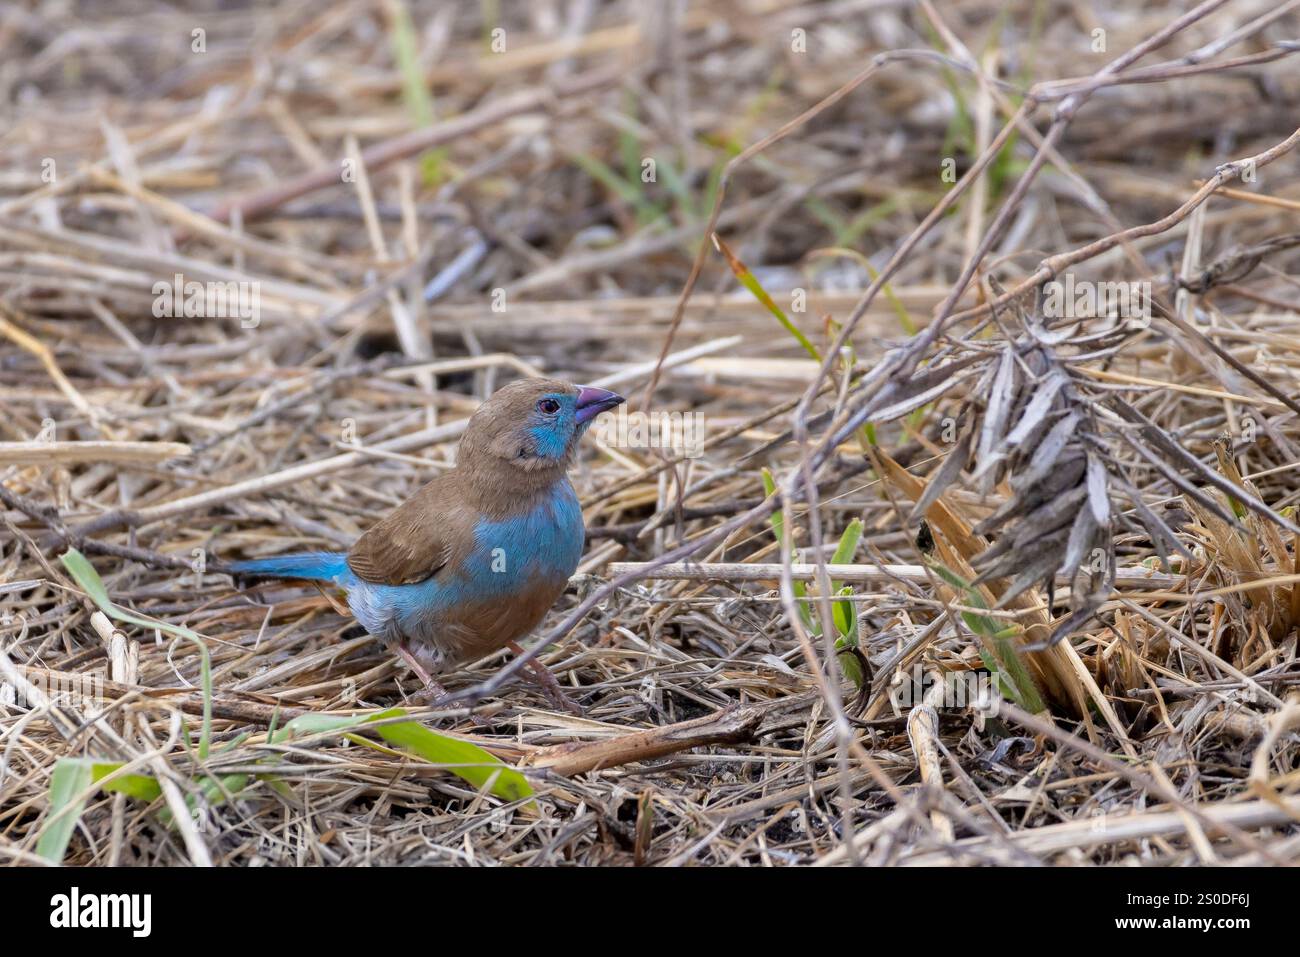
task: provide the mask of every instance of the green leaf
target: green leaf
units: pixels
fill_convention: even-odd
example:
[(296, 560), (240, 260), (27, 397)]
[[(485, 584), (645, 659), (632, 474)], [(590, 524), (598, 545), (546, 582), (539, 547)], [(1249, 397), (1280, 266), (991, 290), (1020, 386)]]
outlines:
[(205, 641), (196, 633), (190, 629), (134, 614), (113, 603), (108, 596), (107, 590), (95, 569), (82, 553), (76, 549), (70, 549), (61, 556), (61, 562), (78, 585), (105, 614), (112, 618), (142, 627), (159, 630), (187, 639), (196, 645), (199, 650), (201, 659), (201, 684), (203, 699), (203, 710), (199, 749), (200, 760), (206, 760), (210, 751), (212, 711), (212, 687), (210, 657)]
[(410, 751), (432, 764), (440, 765), (478, 788), (488, 786), (492, 793), (506, 800), (513, 801), (531, 797), (534, 793), (524, 775), (472, 743), (440, 735), (414, 721), (377, 726), (374, 730), (386, 741)]
[[(832, 558), (832, 564), (850, 564), (853, 560), (863, 532), (863, 524), (861, 520), (856, 518), (851, 521), (842, 534)], [(839, 585), (832, 585), (837, 589)]]
[[(246, 788), (250, 780), (250, 775), (246, 773), (238, 773), (222, 776), (218, 778), (206, 777), (201, 781), (202, 795), (204, 802), (209, 806), (217, 806), (225, 802), (228, 798), (232, 798)], [(187, 802), (193, 809), (194, 803), (192, 797), (188, 797)]]
[[(1046, 709), (1034, 682), (1011, 639), (1020, 633), (1016, 627), (1003, 627), (997, 618), (963, 610), (961, 617), (971, 631), (988, 639), (996, 650), (999, 668), (990, 664), (991, 656), (981, 653), (1007, 697), (1019, 706), (1032, 713), (1037, 713)], [(965, 596), (961, 604), (976, 608), (987, 608), (980, 592), (959, 576), (937, 561), (929, 560), (930, 566), (938, 576)]]
[[(439, 734), (414, 721), (378, 725), (372, 729), (387, 742), (412, 752), (432, 764), (440, 765), (480, 789), (491, 779), (491, 793), (506, 800), (517, 800), (533, 796), (534, 792), (524, 775), (481, 748), (469, 742)], [(293, 719), (275, 737), (278, 742), (298, 735), (352, 731), (367, 725), (407, 715), (406, 710), (393, 708), (375, 714), (343, 716), (308, 714)], [(363, 738), (358, 738), (359, 743), (370, 744)]]
[[(247, 787), (252, 777), (247, 772), (216, 777), (205, 776), (199, 782), (201, 797), (191, 794), (185, 795), (185, 803), (192, 817), (199, 804), (211, 807), (216, 807), (235, 797)], [(170, 827), (175, 825), (174, 816), (170, 807), (164, 807), (158, 815), (163, 823)]]
[(37, 854), (57, 864), (62, 860), (71, 836), (89, 798), (91, 785), (99, 783), (104, 792), (119, 793), (149, 803), (161, 797), (161, 789), (154, 777), (135, 773), (117, 774), (126, 762), (69, 757), (58, 760), (52, 772), (49, 797), (50, 813), (37, 844)]
[[(784, 519), (783, 510), (777, 509), (771, 513), (769, 520), (774, 532), (778, 544), (782, 543), (784, 536)], [(772, 497), (776, 491), (776, 483), (770, 469), (763, 467), (761, 473), (765, 497)]]
[[(833, 620), (840, 639), (848, 647), (857, 647), (858, 641), (858, 624), (857, 615), (853, 603), (849, 601), (835, 601), (832, 607)], [(839, 596), (847, 597), (853, 595), (853, 587), (847, 585), (840, 588), (835, 594)]]
[(323, 714), (303, 714), (291, 720), (281, 729), (273, 734), (268, 734), (268, 741), (276, 743), (308, 735), (335, 732), (354, 729), (379, 718), (395, 716), (394, 708), (376, 715), (359, 714), (342, 716)]
[[(835, 565), (852, 564), (863, 532), (863, 522), (856, 518), (851, 521), (842, 534), (831, 561)], [(835, 603), (832, 610), (835, 625), (840, 636), (844, 637), (851, 647), (856, 647), (858, 636), (856, 611), (853, 602), (841, 601)], [(831, 587), (834, 594), (848, 597), (853, 594), (852, 588), (832, 580)]]
[[(103, 792), (121, 793), (149, 804), (162, 796), (161, 787), (153, 777), (137, 773), (117, 774), (126, 763), (82, 758), (63, 758), (57, 762), (51, 775), (50, 812), (37, 843), (37, 853), (51, 862), (60, 863), (93, 785), (100, 782)], [(451, 772), (479, 788), (490, 782), (490, 792), (506, 800), (530, 798), (534, 793), (523, 774), (472, 743), (438, 734), (412, 720), (373, 728), (383, 739)], [(394, 708), (377, 713), (345, 716), (312, 714), (299, 716), (278, 731), (268, 733), (268, 740), (278, 742), (313, 734), (344, 732), (387, 719), (404, 716), (407, 712)], [(283, 793), (282, 784), (270, 776), (237, 773), (218, 777), (205, 776), (198, 781), (201, 795), (186, 795), (186, 804), (192, 811), (201, 804), (216, 807), (245, 790), (255, 780), (266, 780)], [(171, 809), (164, 807), (158, 815), (165, 825), (175, 825)], [(376, 746), (361, 738), (361, 743)]]
[(107, 781), (103, 780), (126, 764), (122, 762), (111, 762), (97, 761), (92, 763), (92, 774), (94, 782), (101, 783), (101, 789), (107, 792), (122, 793), (130, 797), (149, 803), (161, 797), (163, 793), (157, 780), (148, 775), (132, 773), (116, 776)]
[(820, 622), (813, 614), (811, 603), (807, 600), (807, 583), (801, 580), (794, 580), (791, 585), (801, 619), (813, 637), (819, 637), (822, 631)]
[(1023, 708), (1025, 706), (1021, 697), (1015, 688), (1005, 675), (995, 656), (982, 647), (978, 650), (980, 657), (993, 679), (995, 688), (1001, 696)]
[(862, 688), (865, 678), (861, 665), (857, 657), (853, 654), (845, 652), (837, 655), (842, 673), (858, 688)]
[(50, 811), (37, 842), (36, 851), (38, 855), (53, 863), (61, 863), (73, 831), (88, 799), (87, 791), (93, 783), (91, 763), (83, 759), (64, 758), (57, 761), (51, 773), (49, 799)]

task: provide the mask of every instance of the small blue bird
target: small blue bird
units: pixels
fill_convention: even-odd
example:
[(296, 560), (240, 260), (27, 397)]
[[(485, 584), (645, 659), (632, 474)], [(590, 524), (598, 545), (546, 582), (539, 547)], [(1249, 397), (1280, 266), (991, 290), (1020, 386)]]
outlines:
[[(480, 657), (503, 647), (522, 653), (517, 641), (535, 627), (562, 594), (583, 553), (585, 530), (577, 496), (566, 474), (581, 437), (598, 414), (625, 401), (612, 391), (531, 377), (510, 383), (493, 394), (472, 416), (461, 440), (455, 468), (438, 476), (360, 537), (347, 552), (312, 552), (235, 562), (228, 567), (238, 575), (327, 582), (344, 591), (351, 611), (368, 632), (391, 646), (424, 682), (427, 696), (446, 694), (434, 675), (452, 665)], [(535, 670), (551, 698), (572, 710), (549, 671), (534, 660)]]

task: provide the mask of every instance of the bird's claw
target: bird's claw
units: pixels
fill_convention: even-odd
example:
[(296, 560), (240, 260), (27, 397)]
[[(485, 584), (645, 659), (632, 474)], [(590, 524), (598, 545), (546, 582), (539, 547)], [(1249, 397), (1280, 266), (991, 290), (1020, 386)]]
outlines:
[(546, 682), (542, 682), (542, 689), (547, 698), (553, 705), (578, 717), (585, 717), (585, 711), (582, 706), (564, 693), (560, 688), (557, 681), (553, 686), (548, 686)]
[[(409, 699), (435, 709), (442, 708), (456, 708), (463, 707), (460, 703), (449, 700), (451, 695), (442, 685), (436, 682), (429, 682), (424, 688), (411, 694)], [(481, 728), (492, 727), (494, 722), (480, 715), (468, 710), (467, 716), (472, 723)]]
[[(543, 664), (535, 658), (527, 658), (527, 664), (531, 678), (538, 684), (550, 703), (560, 710), (564, 710), (579, 717), (586, 716), (583, 707), (567, 696), (553, 673)], [(511, 641), (506, 644), (516, 655), (526, 656), (527, 652), (517, 642)]]

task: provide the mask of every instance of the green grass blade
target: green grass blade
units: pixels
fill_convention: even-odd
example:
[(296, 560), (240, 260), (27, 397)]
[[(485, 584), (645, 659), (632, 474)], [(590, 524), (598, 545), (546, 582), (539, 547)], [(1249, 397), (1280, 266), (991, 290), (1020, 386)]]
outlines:
[[(405, 3), (401, 0), (396, 0), (391, 4), (392, 16), (391, 38), (394, 60), (401, 82), (403, 100), (412, 117), (413, 125), (418, 128), (431, 126), (436, 118), (433, 99), (419, 62), (418, 38)], [(445, 149), (433, 149), (422, 154), (420, 158), (421, 174), (426, 185), (435, 186), (443, 179), (443, 170), (447, 154)]]
[(355, 729), (371, 721), (396, 716), (396, 709), (391, 709), (377, 714), (338, 715), (318, 714), (305, 714), (292, 719), (282, 728), (272, 734), (268, 733), (268, 741), (272, 743), (281, 743), (295, 738), (314, 734), (333, 733)]
[[(811, 609), (805, 600), (807, 593), (806, 583), (799, 580), (792, 581), (792, 587), (800, 617), (805, 626), (817, 633), (817, 626), (814, 622)], [(774, 531), (778, 544), (783, 543), (784, 533), (784, 517), (783, 510), (777, 509), (772, 514), (769, 520)], [(763, 484), (766, 498), (776, 493), (776, 486), (774, 478), (770, 470), (764, 466), (761, 471)]]
[(124, 609), (112, 602), (100, 577), (89, 561), (76, 549), (70, 549), (61, 556), (61, 562), (78, 585), (104, 613), (111, 618), (141, 627), (160, 630), (191, 641), (198, 648), (201, 659), (201, 684), (203, 699), (203, 711), (199, 747), (200, 760), (206, 760), (210, 750), (212, 714), (212, 686), (210, 657), (205, 641), (192, 630), (135, 614)]
[[(778, 544), (782, 543), (784, 536), (784, 517), (782, 509), (777, 509), (771, 513), (769, 520), (774, 532)], [(776, 484), (770, 469), (763, 467), (761, 473), (765, 497), (772, 497), (776, 492)]]
[(813, 359), (820, 361), (821, 357), (817, 349), (786, 315), (765, 290), (745, 264), (735, 256), (721, 237), (714, 233), (712, 237), (715, 245), (727, 260), (730, 267), (740, 282), (762, 304), (770, 311)]
[(662, 177), (664, 186), (677, 202), (679, 208), (687, 221), (699, 219), (700, 215), (695, 206), (691, 191), (685, 180), (669, 162), (663, 160), (657, 163), (658, 172)]
[(638, 220), (644, 224), (659, 218), (660, 211), (648, 200), (639, 180), (629, 181), (622, 178), (611, 168), (598, 158), (589, 155), (571, 152), (568, 157), (589, 176), (618, 196), (637, 212)]
[[(881, 290), (890, 304), (899, 319), (900, 325), (908, 335), (915, 335), (918, 330), (918, 326), (901, 300), (894, 291), (891, 284), (887, 282), (882, 285)], [(879, 273), (868, 263), (864, 263), (867, 272), (873, 282), (878, 281)]]
[(93, 782), (91, 763), (83, 759), (64, 758), (57, 761), (51, 773), (49, 797), (50, 811), (37, 842), (36, 853), (43, 858), (54, 863), (61, 863), (75, 827), (88, 799), (87, 791)]
[(395, 63), (401, 79), (402, 97), (417, 126), (428, 126), (434, 121), (434, 109), (432, 99), (419, 65), (417, 37), (406, 4), (401, 0), (394, 0), (390, 5), (392, 13), (391, 38)]

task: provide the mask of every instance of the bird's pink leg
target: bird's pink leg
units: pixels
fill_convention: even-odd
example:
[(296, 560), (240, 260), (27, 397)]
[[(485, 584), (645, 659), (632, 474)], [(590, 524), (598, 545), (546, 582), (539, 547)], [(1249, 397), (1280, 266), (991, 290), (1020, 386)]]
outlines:
[(416, 697), (427, 699), (432, 703), (436, 703), (437, 699), (445, 696), (449, 693), (418, 660), (408, 646), (404, 639), (396, 643), (396, 649), (399, 655), (407, 665), (423, 683), (424, 688)]
[[(436, 707), (450, 694), (419, 661), (411, 651), (405, 639), (396, 642), (395, 646), (399, 655), (424, 684), (424, 688), (411, 697), (426, 702), (431, 706)], [(468, 718), (476, 725), (482, 727), (491, 727), (493, 722), (471, 712)]]
[[(540, 662), (533, 657), (527, 664), (536, 680), (549, 700), (558, 707), (582, 717), (585, 713), (581, 706), (575, 702), (565, 694), (555, 676)], [(524, 648), (516, 642), (511, 641), (506, 644), (516, 655), (522, 655), (526, 653)]]

